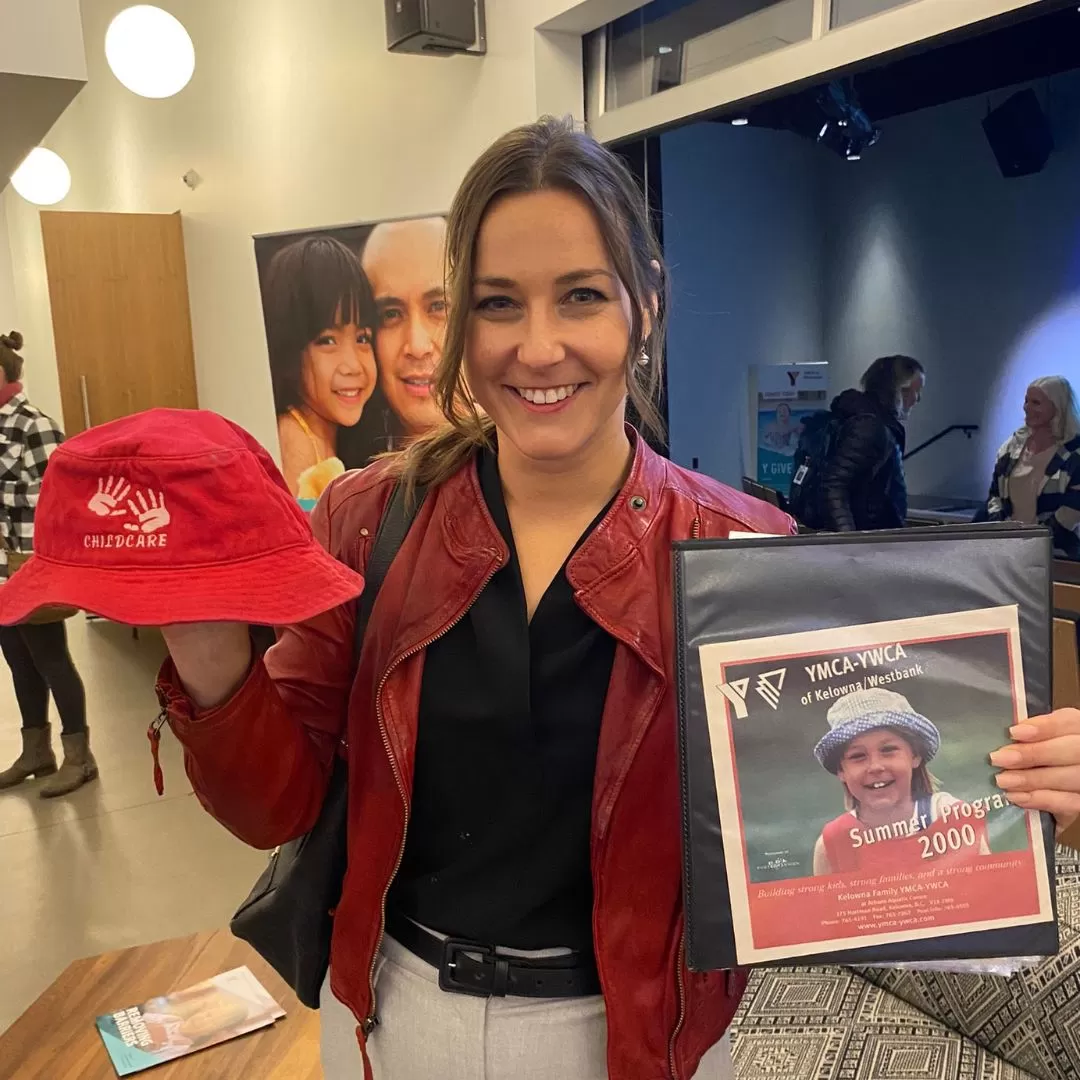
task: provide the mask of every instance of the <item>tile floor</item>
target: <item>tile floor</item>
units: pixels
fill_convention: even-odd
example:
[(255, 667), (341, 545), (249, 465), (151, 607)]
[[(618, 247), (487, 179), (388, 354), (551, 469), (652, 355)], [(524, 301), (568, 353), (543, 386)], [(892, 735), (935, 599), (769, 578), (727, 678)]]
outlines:
[[(101, 778), (66, 799), (39, 800), (34, 781), (0, 794), (0, 1031), (4, 1031), (74, 958), (223, 926), (264, 865), (265, 856), (237, 841), (200, 808), (187, 782), (178, 745), (167, 730), (163, 734), (161, 760), (165, 775), (165, 796), (156, 796), (146, 729), (158, 710), (152, 684), (165, 649), (159, 635), (141, 632), (137, 642), (128, 629), (104, 622), (87, 623), (81, 615), (68, 623), (72, 651), (87, 687), (89, 724)], [(0, 662), (0, 767), (6, 767), (18, 754), (19, 716), (7, 667)]]

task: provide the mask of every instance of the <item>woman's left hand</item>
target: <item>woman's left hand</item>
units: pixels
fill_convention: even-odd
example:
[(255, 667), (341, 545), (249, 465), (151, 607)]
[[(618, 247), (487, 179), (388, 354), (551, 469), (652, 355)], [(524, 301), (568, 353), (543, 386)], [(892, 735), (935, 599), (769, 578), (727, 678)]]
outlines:
[(1052, 813), (1056, 819), (1059, 835), (1080, 817), (1080, 709), (1064, 708), (1043, 716), (1029, 718), (1008, 730), (1013, 742), (989, 755), (991, 764), (1005, 770), (997, 775), (996, 781), (1014, 804), (1022, 808)]

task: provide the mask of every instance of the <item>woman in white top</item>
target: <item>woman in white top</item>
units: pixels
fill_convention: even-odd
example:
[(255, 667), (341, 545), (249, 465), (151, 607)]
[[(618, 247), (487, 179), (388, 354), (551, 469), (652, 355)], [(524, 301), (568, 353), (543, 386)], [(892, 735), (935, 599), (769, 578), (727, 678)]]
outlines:
[(998, 452), (988, 505), (989, 519), (1046, 525), (1053, 534), (1056, 553), (1065, 557), (1080, 558), (1080, 419), (1071, 385), (1063, 376), (1046, 376), (1035, 380), (1028, 388), (1024, 404), (1025, 422)]

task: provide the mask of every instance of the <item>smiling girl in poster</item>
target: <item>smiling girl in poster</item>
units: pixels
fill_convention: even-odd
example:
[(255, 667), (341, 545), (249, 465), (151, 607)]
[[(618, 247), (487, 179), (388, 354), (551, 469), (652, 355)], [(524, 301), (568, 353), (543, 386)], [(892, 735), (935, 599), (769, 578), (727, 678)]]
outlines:
[(338, 449), (339, 431), (357, 426), (377, 386), (377, 376), (373, 342), (377, 315), (373, 293), (354, 253), (333, 237), (316, 236), (300, 240), (279, 251), (271, 262), (264, 287), (265, 314), (283, 474), (293, 494), (303, 499), (316, 500), (332, 479), (346, 470)]
[(986, 807), (980, 802), (978, 811), (962, 813), (963, 802), (940, 790), (927, 765), (940, 749), (940, 735), (934, 723), (914, 710), (905, 696), (879, 687), (847, 693), (828, 709), (829, 732), (816, 744), (815, 755), (824, 768), (838, 777), (843, 786), (846, 811), (825, 825), (814, 848), (814, 875), (821, 876), (846, 872), (874, 873), (919, 868), (929, 856), (942, 868), (991, 854), (985, 822)]

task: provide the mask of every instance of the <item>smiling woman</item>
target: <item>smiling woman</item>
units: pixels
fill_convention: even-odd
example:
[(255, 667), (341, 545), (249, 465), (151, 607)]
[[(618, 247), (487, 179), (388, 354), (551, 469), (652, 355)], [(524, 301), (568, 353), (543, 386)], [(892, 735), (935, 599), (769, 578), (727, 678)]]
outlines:
[[(348, 753), (348, 863), (320, 1005), (326, 1080), (367, 1075), (413, 1080), (434, 1076), (727, 1079), (733, 1074), (724, 1038), (745, 979), (688, 971), (685, 961), (675, 739), (676, 690), (666, 658), (673, 655), (671, 547), (674, 540), (740, 531), (790, 532), (793, 524), (779, 511), (662, 459), (626, 421), (627, 401), (654, 427), (662, 350), (663, 268), (642, 193), (617, 155), (550, 117), (504, 135), (469, 169), (446, 222), (450, 302), (417, 277), (410, 286), (379, 248), (392, 234), (379, 225), (364, 250), (381, 316), (376, 341), (382, 376), (419, 389), (435, 373), (429, 402), (447, 421), (400, 453), (333, 481), (312, 514), (313, 529), (337, 556), (365, 574), (382, 515), (401, 485), (427, 488), (398, 556), (384, 578), (357, 669), (350, 607), (284, 631), (276, 647), (253, 667), (247, 627), (166, 628), (182, 690), (169, 670), (170, 695), (215, 710), (213, 722), (175, 720), (204, 803), (239, 835), (273, 845), (308, 828), (318, 813), (335, 749)], [(445, 313), (446, 333), (433, 368), (435, 316)], [(432, 239), (439, 229), (430, 223), (408, 225)]]
[[(613, 460), (626, 459), (629, 445), (624, 428), (627, 376), (628, 330), (635, 322), (629, 293), (611, 267), (597, 218), (585, 201), (567, 191), (551, 190), (503, 197), (489, 209), (477, 246), (468, 343), (468, 385), (475, 400), (503, 436), (503, 453), (519, 469), (525, 461), (570, 460), (606, 447)], [(527, 263), (517, 253), (529, 250)]]
[(1045, 376), (1037, 379), (1028, 387), (1024, 402), (1024, 424), (998, 451), (987, 506), (987, 515), (992, 520), (1011, 520), (1021, 523), (1043, 525), (1052, 533), (1056, 555), (1072, 559), (1080, 558), (1080, 425), (1075, 394), (1068, 380), (1060, 376)]

